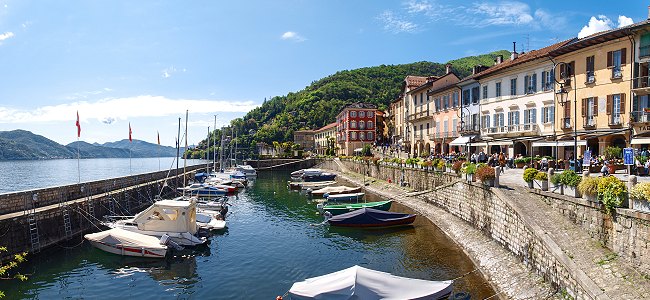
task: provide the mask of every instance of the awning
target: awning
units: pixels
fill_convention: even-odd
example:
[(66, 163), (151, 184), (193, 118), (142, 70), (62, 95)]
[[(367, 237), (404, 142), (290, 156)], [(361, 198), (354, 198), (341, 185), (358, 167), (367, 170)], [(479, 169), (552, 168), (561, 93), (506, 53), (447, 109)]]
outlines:
[(457, 145), (455, 146), (465, 145), (469, 143), (471, 139), (472, 139), (476, 136), (475, 135), (472, 135), (468, 136), (462, 136), (458, 137), (448, 144), (451, 145)]
[(471, 146), (481, 147), (494, 146), (512, 146), (514, 142), (510, 141), (491, 141), (489, 142), (484, 142), (472, 143)]
[[(573, 141), (557, 141), (553, 142), (533, 142), (531, 147), (570, 147), (574, 146), (575, 142)], [(578, 146), (586, 146), (587, 142), (583, 140), (581, 140), (577, 142)]]
[(363, 148), (357, 148), (352, 151), (354, 152), (362, 152), (363, 150)]
[(650, 138), (632, 138), (630, 144), (635, 145), (646, 144), (650, 144)]

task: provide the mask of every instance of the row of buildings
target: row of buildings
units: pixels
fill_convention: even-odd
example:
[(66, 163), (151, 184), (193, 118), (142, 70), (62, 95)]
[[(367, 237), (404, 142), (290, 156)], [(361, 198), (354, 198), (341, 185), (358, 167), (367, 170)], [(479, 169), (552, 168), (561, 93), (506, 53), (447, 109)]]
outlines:
[(511, 156), (547, 155), (568, 159), (589, 149), (593, 155), (602, 154), (607, 146), (650, 148), (650, 76), (650, 7), (649, 19), (624, 27), (598, 33), (582, 38), (574, 38), (525, 53), (517, 53), (514, 46), (510, 58), (496, 57), (493, 66), (475, 66), (470, 76), (461, 79), (448, 64), (443, 76), (408, 76), (403, 80), (401, 95), (391, 103), (387, 112), (378, 111), (374, 105), (359, 103), (351, 104), (340, 112), (335, 122), (315, 130), (295, 131), (294, 140), (306, 150), (327, 155), (327, 148), (337, 148), (336, 155), (352, 155), (366, 144), (385, 144), (384, 137), (397, 150), (414, 156), (484, 151), (488, 153), (503, 152)]
[(413, 156), (483, 150), (489, 153), (504, 152), (512, 156), (537, 154), (568, 158), (575, 154), (577, 145), (577, 156), (588, 148), (594, 154), (602, 154), (606, 146), (650, 148), (650, 103), (648, 99), (650, 92), (649, 64), (650, 60), (650, 19), (632, 25), (591, 35), (580, 39), (574, 38), (525, 53), (518, 53), (513, 49), (510, 58), (497, 57), (493, 66), (475, 66), (471, 76), (461, 79), (448, 67), (444, 76), (407, 76), (403, 83), (401, 95), (391, 103), (388, 113), (393, 144)]

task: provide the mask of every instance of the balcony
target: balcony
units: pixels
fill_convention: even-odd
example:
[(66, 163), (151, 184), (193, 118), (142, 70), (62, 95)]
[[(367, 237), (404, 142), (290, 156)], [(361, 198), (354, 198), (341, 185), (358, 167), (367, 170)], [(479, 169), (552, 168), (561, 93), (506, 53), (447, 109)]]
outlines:
[(457, 130), (461, 135), (465, 135), (478, 134), (479, 132), (479, 125), (477, 124), (473, 124), (475, 125), (459, 125), (457, 126)]
[(634, 123), (643, 123), (650, 122), (650, 108), (644, 108), (644, 110), (640, 111), (635, 111), (631, 113), (631, 122)]
[(440, 135), (440, 133), (433, 133), (428, 135), (429, 140), (433, 140), (441, 138)]
[(511, 125), (507, 126), (507, 133), (537, 133), (537, 124), (518, 124), (514, 125)]
[(418, 112), (408, 115), (408, 121), (410, 122), (414, 122), (422, 120), (429, 118), (432, 118), (428, 111), (420, 111), (422, 112)]
[(482, 134), (485, 135), (489, 135), (506, 133), (507, 131), (507, 127), (505, 126), (499, 126), (497, 127), (493, 127), (483, 128), (482, 130)]
[(584, 118), (583, 127), (586, 128), (595, 128), (596, 124), (596, 121), (594, 116), (588, 116)]
[(623, 123), (621, 114), (612, 114), (609, 119), (609, 126), (622, 126)]
[(650, 77), (648, 76), (643, 76), (641, 77), (637, 77), (633, 79), (633, 86), (632, 90), (635, 94), (639, 96), (646, 95), (650, 94)]
[(561, 118), (561, 128), (564, 129), (571, 129), (572, 127), (571, 122), (571, 118), (569, 117), (564, 117), (566, 118)]

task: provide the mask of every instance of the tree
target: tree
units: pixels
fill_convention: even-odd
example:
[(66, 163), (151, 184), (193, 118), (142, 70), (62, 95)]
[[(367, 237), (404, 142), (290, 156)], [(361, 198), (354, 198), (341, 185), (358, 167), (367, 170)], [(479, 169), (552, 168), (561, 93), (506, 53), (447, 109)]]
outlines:
[[(4, 264), (0, 264), (0, 279), (17, 279), (21, 281), (24, 281), (28, 279), (26, 276), (19, 273), (14, 274), (13, 276), (9, 275), (10, 270), (16, 268), (20, 264), (26, 261), (27, 251), (22, 253), (14, 254), (13, 259), (8, 261)], [(6, 247), (0, 247), (0, 252), (6, 252), (8, 251)], [(3, 291), (0, 291), (0, 298), (3, 298), (5, 295)]]

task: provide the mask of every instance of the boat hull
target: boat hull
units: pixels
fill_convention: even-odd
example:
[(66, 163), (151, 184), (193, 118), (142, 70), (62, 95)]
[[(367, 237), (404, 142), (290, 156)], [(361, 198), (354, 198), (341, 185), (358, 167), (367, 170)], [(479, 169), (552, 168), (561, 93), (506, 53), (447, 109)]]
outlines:
[(363, 208), (361, 209), (332, 217), (327, 220), (330, 225), (342, 227), (383, 227), (400, 226), (412, 224), (417, 215), (383, 211), (370, 208)]
[(366, 193), (349, 193), (351, 194), (346, 194), (328, 195), (327, 200), (335, 202), (356, 201), (362, 200), (365, 194)]
[(207, 241), (205, 238), (200, 238), (193, 235), (188, 232), (173, 232), (151, 231), (141, 230), (136, 227), (138, 226), (127, 225), (122, 223), (119, 221), (114, 223), (105, 225), (111, 228), (118, 228), (129, 231), (146, 235), (158, 237), (159, 238), (166, 234), (175, 242), (180, 245), (185, 246), (195, 246), (203, 244)]
[(323, 206), (322, 210), (331, 214), (335, 216), (354, 211), (359, 209), (366, 208), (370, 208), (378, 210), (387, 211), (389, 210), (392, 204), (392, 201), (381, 201), (379, 202), (355, 203), (349, 204), (327, 205)]
[(377, 223), (362, 223), (358, 224), (339, 222), (330, 222), (330, 225), (340, 227), (362, 227), (366, 228), (379, 227), (388, 227), (399, 226), (410, 225), (415, 221), (416, 215), (411, 215), (413, 216), (397, 220), (387, 222)]
[(91, 245), (95, 247), (106, 252), (124, 256), (144, 257), (155, 258), (165, 258), (167, 251), (166, 249), (154, 249), (143, 247), (128, 246), (117, 244), (112, 244), (104, 243), (96, 241), (90, 241)]

